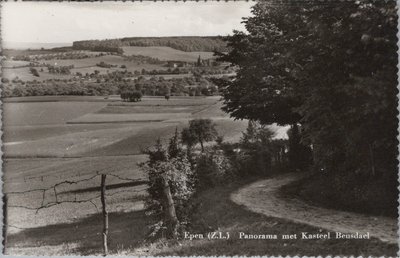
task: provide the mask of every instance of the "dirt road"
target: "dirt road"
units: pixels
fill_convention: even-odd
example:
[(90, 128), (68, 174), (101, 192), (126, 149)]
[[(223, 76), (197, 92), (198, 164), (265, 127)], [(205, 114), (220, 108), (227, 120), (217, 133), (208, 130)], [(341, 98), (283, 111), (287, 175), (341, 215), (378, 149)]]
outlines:
[(235, 192), (231, 194), (231, 199), (236, 203), (244, 206), (251, 211), (271, 216), (290, 220), (296, 222), (310, 225), (318, 228), (336, 232), (349, 233), (359, 232), (360, 234), (369, 232), (371, 237), (375, 237), (385, 242), (393, 243), (397, 243), (397, 220), (392, 218), (375, 216), (369, 216), (350, 212), (338, 211), (309, 205), (297, 199), (290, 199), (282, 197), (278, 193), (279, 188), (297, 179), (297, 175), (290, 174), (263, 180), (247, 185)]

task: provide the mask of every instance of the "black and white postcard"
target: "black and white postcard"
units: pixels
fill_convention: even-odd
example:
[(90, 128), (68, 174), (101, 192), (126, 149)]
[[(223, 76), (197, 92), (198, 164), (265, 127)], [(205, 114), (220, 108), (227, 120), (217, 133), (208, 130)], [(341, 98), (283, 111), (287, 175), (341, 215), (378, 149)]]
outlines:
[(3, 254), (13, 256), (332, 256), (394, 257), (398, 255), (398, 46), (398, 8), (395, 0), (304, 0), (210, 1), (99, 1), (81, 2), (59, 1), (10, 1), (1, 3), (1, 77)]

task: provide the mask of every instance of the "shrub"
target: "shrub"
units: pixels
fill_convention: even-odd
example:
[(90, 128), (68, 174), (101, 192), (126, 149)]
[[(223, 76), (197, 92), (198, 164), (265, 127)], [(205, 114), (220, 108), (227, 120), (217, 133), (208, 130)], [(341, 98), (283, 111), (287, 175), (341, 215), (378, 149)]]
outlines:
[[(163, 225), (163, 227), (158, 226), (154, 227), (155, 231), (152, 232), (152, 236), (155, 236), (166, 231), (168, 237), (176, 238), (179, 228), (186, 224), (189, 214), (189, 201), (194, 192), (194, 177), (192, 172), (191, 165), (182, 149), (176, 140), (178, 135), (176, 131), (175, 136), (171, 139), (169, 149), (171, 153), (166, 152), (159, 139), (153, 148), (148, 149), (145, 153), (149, 155), (149, 159), (146, 163), (142, 163), (140, 167), (149, 176), (149, 186), (147, 190), (149, 194), (146, 204), (148, 214), (152, 214), (159, 219), (158, 225)], [(170, 146), (175, 144), (175, 148)], [(164, 231), (159, 230), (164, 229)]]
[(30, 70), (31, 74), (32, 74), (37, 77), (40, 77), (40, 75), (36, 68), (31, 67)]
[(231, 161), (227, 157), (222, 150), (213, 150), (201, 154), (198, 158), (196, 164), (196, 168), (195, 172), (197, 189), (201, 191), (202, 190), (222, 184), (228, 182), (233, 181), (236, 177), (236, 171), (232, 165)]

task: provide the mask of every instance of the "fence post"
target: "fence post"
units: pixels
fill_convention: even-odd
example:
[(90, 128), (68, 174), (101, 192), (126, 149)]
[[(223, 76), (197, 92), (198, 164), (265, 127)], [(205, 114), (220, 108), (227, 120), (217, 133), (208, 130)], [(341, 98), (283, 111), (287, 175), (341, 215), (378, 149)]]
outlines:
[(101, 176), (101, 201), (102, 205), (103, 225), (103, 241), (104, 255), (105, 257), (108, 253), (108, 247), (107, 243), (108, 239), (107, 240), (108, 234), (108, 213), (106, 209), (106, 198), (105, 194), (106, 190), (106, 183), (105, 185), (106, 180), (106, 176), (107, 175), (103, 174)]
[(7, 253), (6, 252), (7, 239), (8, 229), (8, 198), (7, 194), (4, 193), (3, 198), (3, 254)]

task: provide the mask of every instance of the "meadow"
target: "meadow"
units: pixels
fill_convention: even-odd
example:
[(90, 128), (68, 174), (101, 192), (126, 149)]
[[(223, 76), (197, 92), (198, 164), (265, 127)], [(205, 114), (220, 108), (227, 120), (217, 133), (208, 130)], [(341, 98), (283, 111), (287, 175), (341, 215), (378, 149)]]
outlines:
[[(55, 195), (49, 190), (44, 197), (41, 192), (29, 192), (25, 194), (14, 193), (49, 187), (66, 180), (77, 181), (90, 178), (101, 172), (120, 176), (107, 178), (109, 211), (118, 214), (142, 210), (147, 177), (138, 168), (138, 163), (146, 161), (146, 156), (141, 153), (146, 148), (154, 144), (158, 137), (165, 142), (173, 133), (187, 125), (189, 119), (198, 118), (212, 118), (217, 123), (217, 129), (229, 139), (238, 139), (247, 124), (245, 121), (234, 121), (221, 111), (219, 97), (173, 97), (168, 101), (163, 98), (145, 97), (139, 103), (126, 103), (113, 96), (109, 99), (90, 97), (52, 96), (54, 97), (31, 97), (6, 99), (4, 106), (4, 191), (9, 196), (9, 231), (10, 247), (13, 253), (28, 253), (32, 250), (26, 246), (19, 248), (22, 234), (29, 239), (29, 231), (37, 227), (49, 227), (82, 221), (99, 213), (100, 198), (90, 203), (74, 203), (70, 201), (97, 197), (100, 179), (96, 177), (82, 183), (60, 186), (58, 198), (68, 201), (36, 212), (35, 208), (45, 203), (54, 201)], [(40, 247), (35, 243), (35, 252), (47, 247)], [(60, 241), (55, 244), (61, 246), (65, 244), (60, 237)]]

